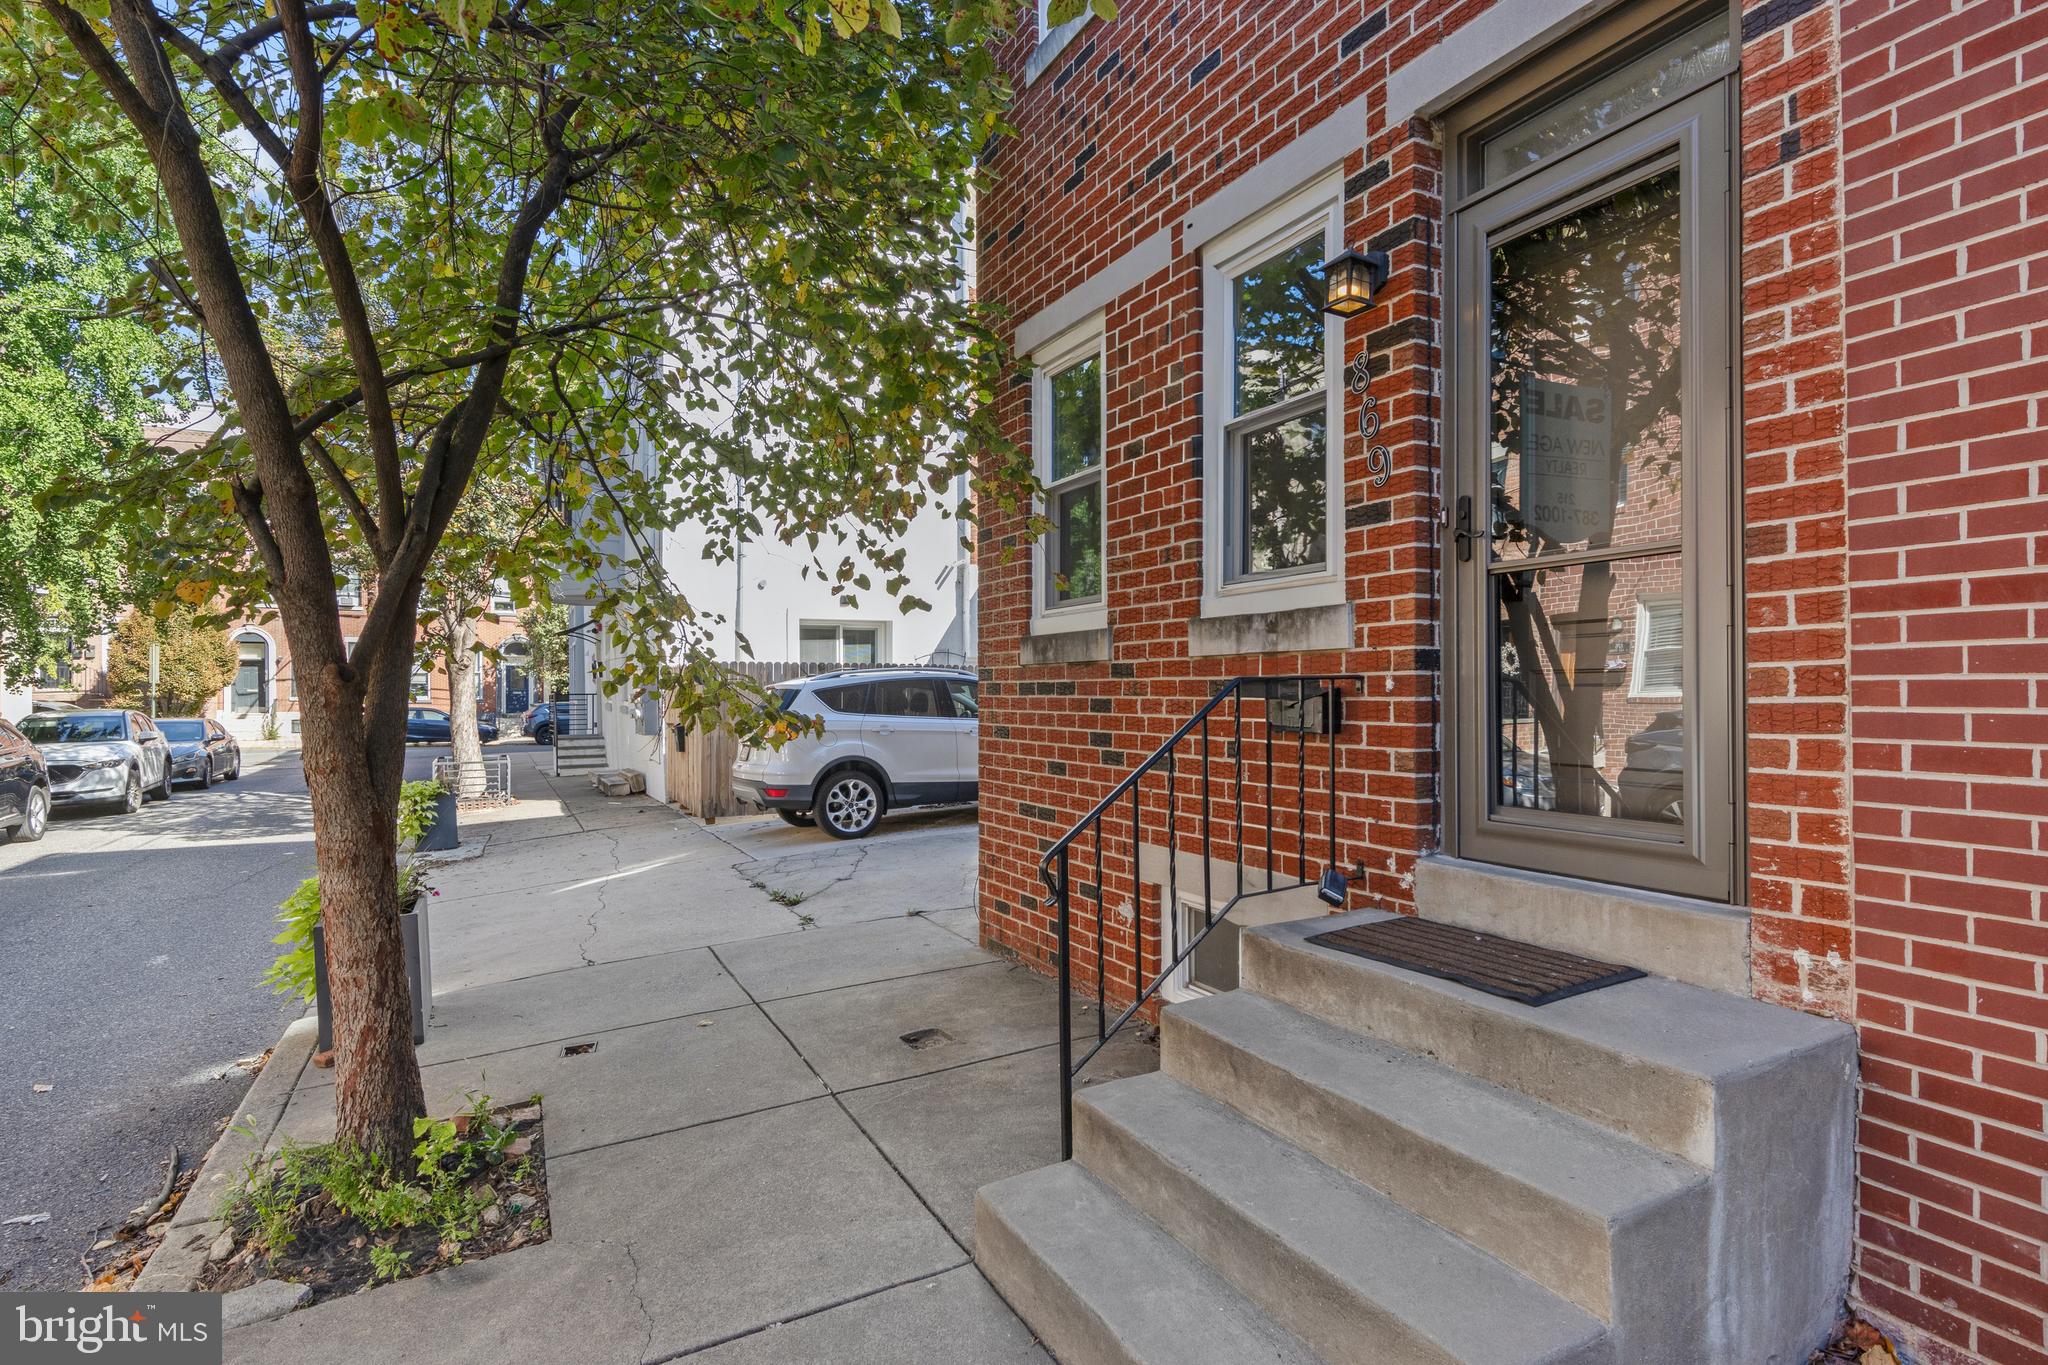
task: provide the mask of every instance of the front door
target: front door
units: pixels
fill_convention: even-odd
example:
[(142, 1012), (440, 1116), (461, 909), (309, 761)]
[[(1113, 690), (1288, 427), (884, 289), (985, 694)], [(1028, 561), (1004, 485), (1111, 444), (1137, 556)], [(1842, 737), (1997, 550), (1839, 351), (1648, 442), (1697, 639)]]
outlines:
[[(1484, 136), (1464, 165), (1472, 189), (1451, 219), (1450, 524), (1447, 529), (1452, 661), (1451, 847), (1465, 857), (1720, 900), (1733, 897), (1735, 715), (1732, 704), (1731, 379), (1727, 92), (1710, 83), (1605, 130), (1587, 124), (1592, 99), (1571, 100)], [(1699, 34), (1668, 40), (1697, 57)]]
[(263, 686), (265, 647), (261, 642), (244, 640), (237, 644), (238, 653), (237, 666), (232, 686), (231, 705), (236, 712), (245, 712), (261, 709), (264, 705)]

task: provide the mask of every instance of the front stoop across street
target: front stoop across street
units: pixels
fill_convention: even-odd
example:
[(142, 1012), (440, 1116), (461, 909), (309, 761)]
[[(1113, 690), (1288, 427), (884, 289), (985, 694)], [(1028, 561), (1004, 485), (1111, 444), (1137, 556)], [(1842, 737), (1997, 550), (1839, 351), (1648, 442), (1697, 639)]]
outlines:
[[(703, 825), (643, 798), (605, 799), (581, 777), (553, 778), (518, 762), (519, 804), (464, 819), (465, 838), (488, 836), (487, 852), (433, 877), (434, 1018), (421, 1057), (430, 1110), (451, 1113), (473, 1089), (505, 1102), (539, 1092), (545, 1100), (552, 1240), (227, 1332), (228, 1362), (449, 1362), (517, 1355), (563, 1361), (933, 1365), (1005, 1365), (1049, 1359), (972, 1263), (974, 1191), (993, 1180), (1058, 1160), (1056, 1012), (1050, 983), (984, 952), (975, 943), (975, 827), (970, 815), (909, 816), (852, 845), (769, 818)], [(309, 1067), (310, 1020), (288, 1031), (236, 1120), (213, 1155), (138, 1288), (183, 1288), (204, 1261), (220, 1193), (257, 1149), (332, 1136), (332, 1072)], [(1154, 1068), (1156, 1049), (1129, 1038), (1089, 1068), (1093, 1080)]]

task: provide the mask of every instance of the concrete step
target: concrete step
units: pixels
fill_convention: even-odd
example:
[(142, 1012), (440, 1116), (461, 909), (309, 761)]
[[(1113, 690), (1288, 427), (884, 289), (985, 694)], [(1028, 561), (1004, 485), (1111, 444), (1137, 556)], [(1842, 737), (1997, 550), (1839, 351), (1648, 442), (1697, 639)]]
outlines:
[(1064, 1365), (1318, 1365), (1315, 1356), (1173, 1239), (1071, 1162), (1015, 1176), (982, 1188), (976, 1198), (976, 1258), (984, 1273)]
[(1255, 928), (1242, 938), (1242, 987), (1319, 1020), (1532, 1099), (1708, 1172), (1707, 1247), (1666, 1293), (1688, 1302), (1645, 1309), (1627, 1277), (1614, 1280), (1614, 1324), (1622, 1360), (1660, 1359), (1659, 1325), (1702, 1323), (1691, 1358), (1778, 1364), (1801, 1359), (1827, 1332), (1847, 1281), (1851, 1223), (1856, 1049), (1853, 1031), (1842, 1023), (1652, 975), (1537, 1008), (1307, 942), (1313, 934), (1386, 917), (1364, 913)]
[(1724, 1117), (1717, 1111), (1730, 1086), (1768, 1075), (1780, 1086), (1811, 1082), (1816, 1094), (1837, 1090), (1854, 1064), (1854, 1034), (1840, 1023), (1654, 976), (1534, 1008), (1450, 982), (1306, 942), (1311, 935), (1391, 917), (1381, 912), (1364, 912), (1261, 927), (1245, 933), (1242, 946), (1243, 986), (1342, 1028), (1432, 1057), (1452, 1069), (1501, 1085), (1705, 1168), (1714, 1169)]
[(1414, 867), (1416, 911), (1428, 918), (1600, 959), (1623, 962), (1649, 972), (1746, 998), (1750, 995), (1749, 956), (1750, 919), (1744, 908), (1437, 855), (1421, 858)]
[(1076, 1159), (1092, 1174), (1214, 1268), (1331, 1365), (1377, 1365), (1389, 1361), (1467, 1365), (1614, 1365), (1614, 1346), (1604, 1324), (1496, 1259), (1171, 1076), (1156, 1074), (1095, 1086), (1075, 1098)]
[(1614, 1323), (1618, 1302), (1637, 1316), (1653, 1312), (1655, 1339), (1676, 1343), (1699, 1340), (1710, 1192), (1707, 1172), (1508, 1089), (1456, 1072), (1426, 1057), (1329, 1024), (1275, 1001), (1242, 990), (1173, 1006), (1163, 1013), (1163, 1071), (1496, 1257), (1604, 1322)]
[(601, 736), (557, 736), (555, 746), (558, 752), (583, 752), (588, 751), (603, 752), (606, 743)]

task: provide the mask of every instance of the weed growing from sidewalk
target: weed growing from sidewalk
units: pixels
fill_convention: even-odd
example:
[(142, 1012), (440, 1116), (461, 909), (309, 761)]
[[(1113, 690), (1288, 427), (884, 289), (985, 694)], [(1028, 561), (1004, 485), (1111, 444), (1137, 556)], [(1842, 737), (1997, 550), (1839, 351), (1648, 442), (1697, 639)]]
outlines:
[(412, 1160), (399, 1170), (381, 1156), (334, 1144), (308, 1145), (287, 1142), (280, 1152), (254, 1158), (219, 1212), (238, 1246), (236, 1253), (209, 1268), (201, 1289), (229, 1289), (267, 1276), (313, 1284), (316, 1300), (544, 1240), (548, 1236), (538, 1102), (496, 1111), (487, 1097), (471, 1094), (466, 1109), (451, 1117), (415, 1120)]

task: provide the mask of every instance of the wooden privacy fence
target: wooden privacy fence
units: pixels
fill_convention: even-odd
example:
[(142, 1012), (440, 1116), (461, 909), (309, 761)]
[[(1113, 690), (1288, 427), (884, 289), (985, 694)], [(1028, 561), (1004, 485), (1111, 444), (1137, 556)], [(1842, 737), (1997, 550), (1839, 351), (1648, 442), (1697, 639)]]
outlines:
[[(728, 729), (692, 726), (678, 747), (672, 717), (665, 734), (667, 796), (685, 812), (706, 820), (741, 814), (746, 808), (733, 794), (730, 781), (731, 768), (738, 749), (738, 741)], [(762, 683), (832, 671), (840, 665), (751, 660), (726, 664), (727, 669)]]

